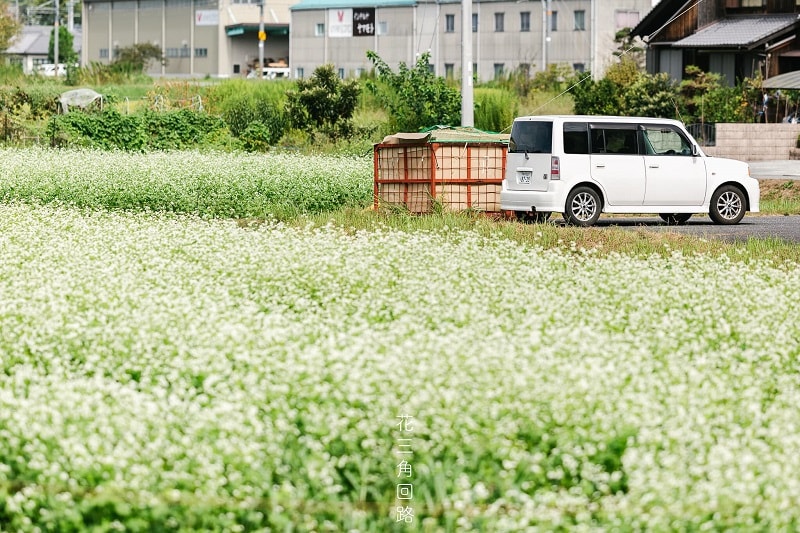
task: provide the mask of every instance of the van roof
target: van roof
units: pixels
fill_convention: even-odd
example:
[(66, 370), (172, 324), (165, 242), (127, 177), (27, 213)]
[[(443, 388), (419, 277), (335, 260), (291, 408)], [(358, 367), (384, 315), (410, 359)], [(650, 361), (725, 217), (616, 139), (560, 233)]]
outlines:
[(531, 115), (529, 116), (523, 116), (515, 118), (515, 121), (545, 120), (552, 121), (558, 120), (565, 121), (609, 122), (629, 122), (652, 123), (672, 123), (679, 124), (680, 122), (674, 119), (665, 118), (643, 117), (618, 116), (604, 115)]

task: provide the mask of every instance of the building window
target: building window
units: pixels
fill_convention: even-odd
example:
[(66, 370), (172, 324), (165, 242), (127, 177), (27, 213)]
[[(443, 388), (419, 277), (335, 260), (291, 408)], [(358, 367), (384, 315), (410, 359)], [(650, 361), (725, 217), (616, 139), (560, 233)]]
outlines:
[(344, 79), (345, 77), (345, 69), (343, 68), (338, 68), (338, 76), (340, 79)]
[(473, 63), (473, 70), (472, 72), (473, 80), (478, 80), (478, 63)]
[(763, 7), (764, 5), (763, 0), (742, 0), (742, 7)]
[(580, 63), (573, 63), (573, 68), (576, 72), (583, 73), (585, 70), (585, 65), (586, 64), (578, 62)]
[(377, 27), (377, 34), (380, 35), (384, 35), (388, 34), (388, 22), (386, 21), (379, 21)]
[(208, 56), (208, 48), (195, 48), (194, 50), (194, 54), (196, 58), (204, 58)]
[(325, 35), (325, 24), (323, 23), (317, 23), (315, 27), (315, 36), (319, 37)]
[(448, 33), (453, 33), (455, 30), (455, 15), (453, 14), (446, 14), (445, 17), (445, 32)]
[(520, 12), (520, 32), (530, 32), (530, 12)]
[(634, 28), (638, 24), (640, 19), (638, 11), (622, 10), (615, 10), (615, 25), (617, 30), (625, 28)]
[(109, 49), (107, 48), (101, 48), (99, 51), (99, 57), (102, 59), (107, 59), (109, 56)]
[(558, 21), (558, 12), (556, 11), (551, 11), (550, 16), (550, 30), (553, 31), (557, 31)]
[(473, 12), (472, 17), (472, 32), (477, 34), (478, 30), (478, 14)]
[(233, 74), (239, 74), (240, 72), (240, 64), (234, 64), (233, 67)]
[(585, 31), (585, 10), (576, 10), (574, 13), (574, 30), (579, 31)]
[(365, 73), (365, 69), (361, 67), (357, 67), (355, 71), (355, 74), (357, 78), (361, 78)]
[(495, 24), (495, 32), (503, 32), (504, 30), (504, 13), (496, 13), (494, 14)]
[(502, 77), (504, 72), (504, 64), (502, 63), (494, 63), (494, 79), (498, 79)]
[(297, 67), (295, 70), (295, 77), (298, 79), (303, 79), (304, 77), (304, 68), (302, 67)]
[(179, 48), (170, 47), (166, 49), (166, 57), (169, 58), (177, 58), (178, 56)]
[(448, 79), (453, 79), (454, 77), (454, 64), (452, 63), (445, 63), (444, 68), (445, 66), (445, 78)]
[(180, 57), (182, 58), (186, 58), (190, 57), (190, 51), (188, 47), (189, 46), (183, 46), (180, 50)]

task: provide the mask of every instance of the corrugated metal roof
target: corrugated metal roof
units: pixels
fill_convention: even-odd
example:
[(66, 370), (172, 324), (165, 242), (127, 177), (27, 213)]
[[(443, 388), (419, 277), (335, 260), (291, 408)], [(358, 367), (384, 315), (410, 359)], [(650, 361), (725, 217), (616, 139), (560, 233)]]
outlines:
[(763, 14), (734, 17), (723, 19), (708, 26), (685, 38), (674, 43), (673, 47), (690, 47), (694, 48), (709, 47), (740, 47), (753, 44), (768, 38), (772, 35), (791, 26), (800, 20), (796, 14)]
[(372, 7), (380, 8), (383, 7), (394, 7), (417, 6), (417, 0), (302, 0), (290, 7), (290, 11), (307, 10), (332, 9), (359, 8)]
[(762, 85), (763, 88), (772, 89), (782, 89), (786, 90), (793, 89), (800, 89), (800, 70), (795, 71), (782, 74), (763, 80)]

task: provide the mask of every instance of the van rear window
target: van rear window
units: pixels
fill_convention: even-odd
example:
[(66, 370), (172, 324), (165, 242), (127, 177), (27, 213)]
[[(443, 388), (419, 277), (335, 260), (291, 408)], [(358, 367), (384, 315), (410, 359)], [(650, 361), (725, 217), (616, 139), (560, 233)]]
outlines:
[(513, 122), (509, 144), (509, 152), (514, 153), (552, 153), (552, 137), (553, 123), (549, 121), (531, 121), (522, 120)]

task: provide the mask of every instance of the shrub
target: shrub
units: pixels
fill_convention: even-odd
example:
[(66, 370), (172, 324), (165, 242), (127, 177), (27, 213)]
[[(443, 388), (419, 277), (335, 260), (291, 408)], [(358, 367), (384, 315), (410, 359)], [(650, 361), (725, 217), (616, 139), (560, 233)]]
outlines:
[(502, 131), (508, 127), (513, 121), (514, 117), (518, 115), (518, 103), (514, 95), (503, 89), (483, 88), (476, 88), (474, 92), (475, 108), (475, 126), (480, 129), (491, 131)]
[(54, 117), (49, 134), (59, 144), (68, 144), (105, 149), (119, 149), (133, 151), (182, 149), (202, 147), (224, 148), (230, 145), (229, 133), (224, 123), (220, 118), (187, 109), (162, 113), (150, 111), (132, 115), (124, 115), (113, 109), (107, 108), (100, 113), (73, 112)]
[(333, 138), (348, 137), (352, 132), (352, 118), (358, 103), (360, 88), (356, 80), (342, 81), (335, 72), (333, 64), (319, 66), (308, 80), (298, 80), (296, 89), (287, 92), (286, 110), (291, 124), (294, 128), (305, 128), (320, 132)]
[(575, 78), (571, 92), (574, 102), (574, 113), (579, 114), (618, 115), (621, 111), (621, 107), (618, 86), (606, 77), (595, 82), (588, 71)]
[(622, 93), (622, 113), (629, 116), (657, 117), (670, 118), (679, 118), (682, 109), (680, 104), (681, 100), (677, 85), (666, 73), (662, 72), (654, 75), (646, 74), (641, 75), (627, 90)]
[(405, 63), (401, 62), (397, 73), (393, 72), (385, 62), (376, 54), (370, 51), (367, 56), (377, 69), (377, 82), (368, 81), (367, 87), (374, 93), (390, 115), (390, 125), (397, 131), (417, 131), (422, 128), (437, 125), (451, 125), (461, 123), (461, 97), (458, 90), (448, 86), (444, 78), (435, 76), (429, 69), (430, 53), (425, 53), (420, 56), (413, 68), (409, 68)]

